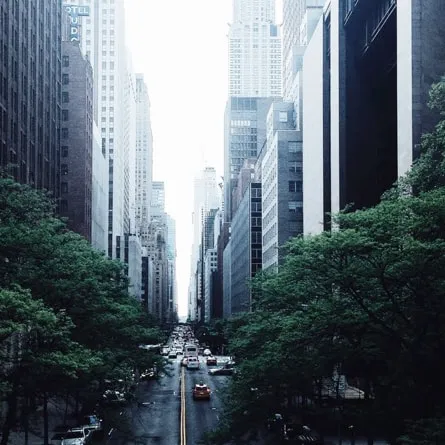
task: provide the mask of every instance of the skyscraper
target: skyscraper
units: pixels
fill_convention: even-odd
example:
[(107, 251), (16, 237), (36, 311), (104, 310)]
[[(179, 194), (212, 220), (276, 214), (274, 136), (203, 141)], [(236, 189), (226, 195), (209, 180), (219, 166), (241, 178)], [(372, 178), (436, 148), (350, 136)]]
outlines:
[[(108, 257), (123, 259), (124, 241), (124, 235), (130, 231), (130, 203), (129, 150), (132, 137), (129, 133), (128, 125), (134, 124), (129, 118), (130, 98), (126, 97), (134, 92), (130, 86), (131, 80), (129, 71), (128, 52), (125, 45), (125, 15), (124, 0), (116, 0), (106, 3), (101, 0), (90, 0), (89, 17), (83, 17), (79, 31), (81, 46), (84, 53), (90, 61), (93, 69), (95, 93), (94, 108), (101, 136), (101, 145), (107, 156), (109, 173), (108, 208)], [(66, 0), (67, 4), (77, 4), (77, 0)]]
[(197, 319), (198, 301), (201, 297), (201, 288), (202, 270), (197, 276), (197, 270), (198, 264), (202, 258), (201, 252), (202, 240), (202, 233), (206, 216), (211, 209), (218, 209), (220, 205), (219, 189), (217, 184), (216, 171), (213, 167), (206, 167), (195, 177), (194, 190), (194, 210), (192, 215), (193, 229), (193, 241), (191, 259), (191, 278), (189, 290), (189, 315), (192, 320)]
[(275, 0), (233, 0), (233, 22), (230, 26), (229, 35), (229, 96), (258, 97), (281, 96), (282, 84), (281, 40), (278, 27), (275, 22)]
[(60, 196), (60, 136), (61, 60), (61, 2), (45, 0), (38, 2), (0, 0), (0, 166), (4, 167), (9, 166), (9, 171), (17, 181), (50, 191), (55, 199)]
[(150, 102), (146, 85), (142, 74), (136, 74), (136, 142), (135, 203), (135, 215), (136, 231), (141, 235), (143, 246), (148, 233), (148, 229), (150, 221), (150, 203), (152, 191), (153, 163), (153, 140), (150, 116)]

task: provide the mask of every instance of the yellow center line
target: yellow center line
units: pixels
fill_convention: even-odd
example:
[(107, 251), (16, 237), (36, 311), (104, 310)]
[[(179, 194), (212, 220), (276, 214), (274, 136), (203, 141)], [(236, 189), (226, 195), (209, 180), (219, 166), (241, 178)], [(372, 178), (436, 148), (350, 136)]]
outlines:
[(186, 445), (186, 405), (185, 384), (185, 370), (186, 369), (182, 368), (181, 377), (181, 420), (180, 424), (181, 436), (181, 445)]

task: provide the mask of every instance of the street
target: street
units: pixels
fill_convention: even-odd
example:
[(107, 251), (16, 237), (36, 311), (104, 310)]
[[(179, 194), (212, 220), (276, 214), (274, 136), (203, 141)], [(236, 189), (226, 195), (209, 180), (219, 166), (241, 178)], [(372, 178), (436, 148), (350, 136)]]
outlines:
[[(218, 426), (219, 416), (223, 407), (222, 396), (229, 377), (225, 376), (210, 376), (204, 358), (200, 357), (200, 370), (188, 370), (180, 365), (181, 355), (176, 359), (170, 359), (165, 374), (157, 380), (140, 383), (136, 393), (136, 400), (121, 412), (122, 423), (116, 425), (110, 433), (107, 445), (149, 445), (153, 444), (174, 445), (197, 445), (205, 434)], [(210, 401), (203, 400), (193, 401), (192, 390), (195, 384), (203, 382), (211, 388), (212, 392)], [(184, 383), (182, 387), (182, 376)]]

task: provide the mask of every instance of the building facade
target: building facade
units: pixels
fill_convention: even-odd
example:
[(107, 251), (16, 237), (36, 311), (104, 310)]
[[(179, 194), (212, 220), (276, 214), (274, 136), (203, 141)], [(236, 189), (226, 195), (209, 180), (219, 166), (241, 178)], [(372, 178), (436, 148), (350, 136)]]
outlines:
[(0, 166), (4, 168), (19, 182), (49, 191), (54, 199), (58, 200), (60, 196), (60, 156), (61, 82), (62, 45), (61, 28), (61, 3), (48, 0), (37, 2), (0, 0)]
[[(317, 38), (304, 62), (306, 79), (312, 72), (322, 84), (317, 89), (311, 105), (315, 115), (303, 117), (312, 120), (304, 123), (305, 133), (304, 151), (318, 156), (303, 157), (313, 175), (317, 169), (323, 185), (314, 189), (315, 195), (308, 195), (307, 227), (313, 234), (329, 226), (328, 212), (336, 213), (350, 203), (355, 208), (369, 207), (379, 202), (382, 193), (410, 168), (413, 160), (418, 156), (421, 134), (432, 129), (438, 118), (427, 107), (428, 91), (432, 83), (438, 81), (445, 71), (445, 39), (441, 18), (445, 11), (445, 4), (439, 0), (428, 1), (410, 0), (401, 2), (381, 0), (354, 2), (347, 0), (330, 0), (326, 4), (315, 34)], [(323, 152), (319, 149), (320, 135), (314, 133), (323, 127)], [(311, 207), (322, 196), (324, 206)], [(309, 183), (304, 189), (311, 193)], [(310, 88), (314, 90), (315, 84), (311, 83)]]
[(265, 143), (267, 135), (266, 126), (266, 122), (267, 116), (270, 106), (276, 99), (270, 97), (266, 98), (246, 97), (231, 97), (227, 104), (225, 114), (224, 168), (224, 203), (225, 221), (229, 222), (232, 220), (234, 212), (232, 200), (232, 196), (238, 180), (239, 173), (246, 159), (256, 159)]
[(244, 312), (248, 312), (251, 310), (252, 296), (250, 281), (262, 267), (262, 214), (261, 183), (249, 182), (239, 205), (232, 223), (231, 281), (231, 288), (230, 297), (231, 299), (230, 310), (231, 315)]
[(151, 126), (150, 107), (150, 102), (147, 87), (142, 74), (136, 74), (136, 141), (135, 184), (135, 216), (136, 232), (140, 234), (143, 245), (147, 237), (150, 220), (150, 215), (153, 173), (153, 138)]
[(233, 7), (233, 22), (230, 26), (229, 33), (229, 96), (250, 97), (258, 97), (281, 96), (282, 87), (281, 66), (281, 40), (278, 27), (275, 22), (275, 0), (234, 0)]
[(204, 256), (203, 247), (203, 235), (205, 219), (210, 210), (220, 208), (221, 202), (216, 173), (216, 170), (212, 167), (206, 167), (196, 175), (194, 182), (194, 207), (192, 216), (193, 232), (193, 236), (191, 258), (191, 269), (189, 289), (188, 314), (190, 320), (195, 321), (201, 318), (201, 314), (205, 310), (200, 306), (203, 299), (203, 288), (204, 284), (203, 279)]
[(301, 132), (295, 130), (292, 117), (293, 113), (293, 104), (286, 102), (272, 104), (267, 120), (268, 134), (266, 151), (262, 160), (262, 232), (263, 236), (262, 255), (263, 269), (276, 271), (282, 260), (280, 249), (290, 238), (303, 233), (302, 146), (302, 137)]
[(91, 64), (82, 54), (77, 42), (63, 41), (62, 46), (62, 109), (61, 138), (61, 188), (60, 211), (61, 216), (66, 217), (68, 226), (72, 230), (80, 234), (91, 243), (92, 239), (92, 215), (93, 183), (92, 179), (94, 134), (93, 133), (94, 118), (93, 105), (94, 98), (93, 85), (94, 81)]

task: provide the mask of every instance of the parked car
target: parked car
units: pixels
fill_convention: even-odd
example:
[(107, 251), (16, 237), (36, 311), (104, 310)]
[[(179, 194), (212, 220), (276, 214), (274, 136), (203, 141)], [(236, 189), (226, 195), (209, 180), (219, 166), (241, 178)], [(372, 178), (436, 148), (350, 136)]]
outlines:
[(177, 358), (177, 355), (176, 350), (170, 350), (169, 355), (168, 353), (168, 358)]
[(161, 351), (161, 355), (164, 356), (168, 356), (168, 355), (170, 351), (171, 350), (167, 347), (163, 347)]
[(103, 403), (113, 405), (122, 405), (126, 403), (126, 399), (124, 393), (116, 390), (106, 390), (103, 395), (102, 398)]
[(205, 384), (201, 383), (199, 384), (195, 384), (194, 388), (193, 389), (193, 399), (196, 400), (210, 400), (211, 392), (210, 388)]
[(203, 355), (206, 356), (211, 356), (212, 354), (210, 349), (206, 348), (205, 350), (204, 348)]
[(61, 445), (84, 445), (87, 437), (89, 433), (83, 428), (77, 428), (69, 431), (65, 433), (61, 433), (63, 434), (63, 438), (61, 442)]
[(209, 366), (216, 366), (217, 364), (217, 358), (213, 356), (208, 356), (206, 360), (206, 364)]
[(234, 373), (234, 367), (232, 364), (228, 363), (227, 363), (222, 366), (222, 367), (211, 369), (207, 372), (211, 375), (233, 375)]
[(320, 436), (316, 431), (312, 430), (309, 426), (298, 423), (286, 422), (284, 425), (284, 431), (283, 440), (290, 444), (299, 445), (305, 445), (309, 444), (314, 445), (322, 445), (323, 443)]
[(184, 357), (181, 361), (181, 366), (187, 366), (188, 358), (189, 357)]
[(157, 377), (155, 368), (148, 368), (150, 369), (146, 369), (140, 376), (140, 380), (143, 381), (153, 380)]
[(51, 438), (51, 444), (54, 445), (61, 445), (65, 436), (67, 433), (67, 431), (63, 431), (65, 432), (58, 432), (54, 434)]

